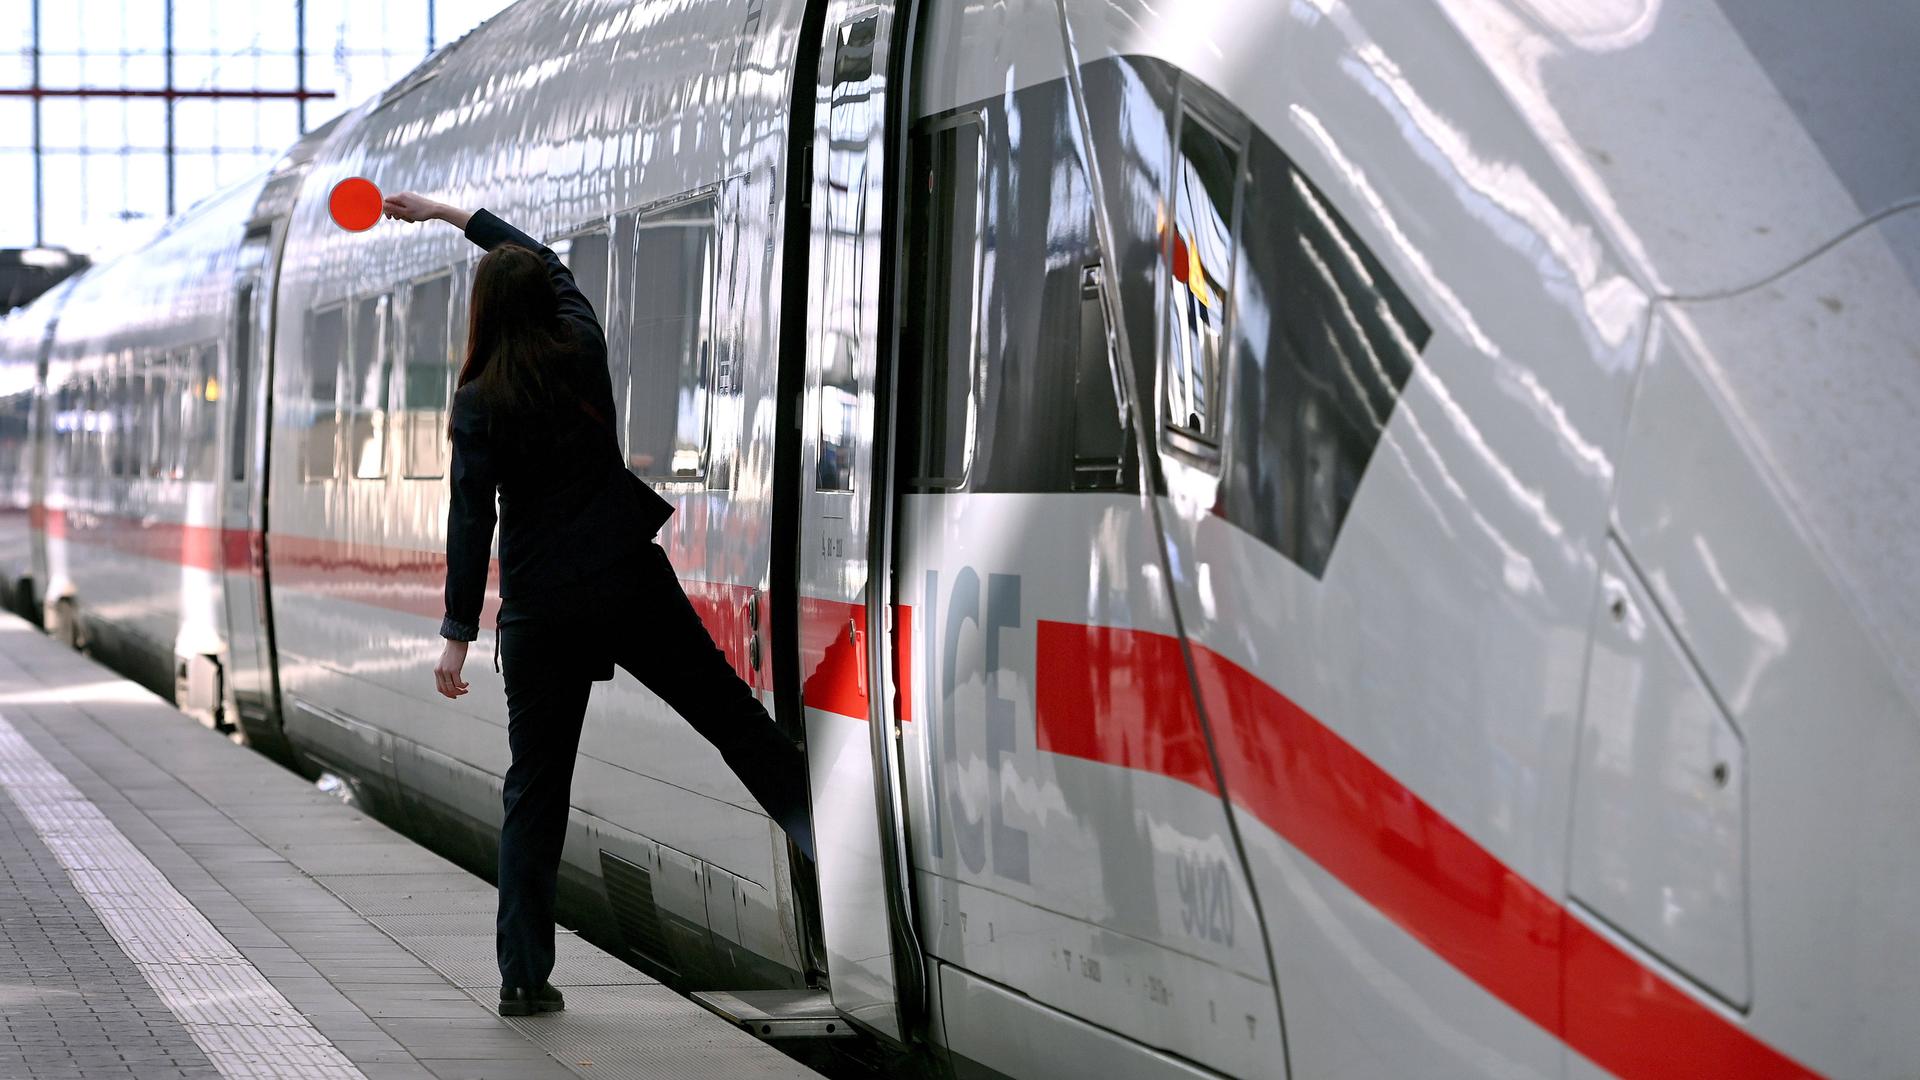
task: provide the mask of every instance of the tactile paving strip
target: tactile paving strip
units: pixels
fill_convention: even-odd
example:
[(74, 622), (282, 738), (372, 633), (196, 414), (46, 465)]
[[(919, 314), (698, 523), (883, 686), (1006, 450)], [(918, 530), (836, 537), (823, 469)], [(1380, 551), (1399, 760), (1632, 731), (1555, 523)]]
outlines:
[(365, 1080), (363, 1073), (313, 1026), (169, 881), (151, 861), (8, 721), (0, 715), (0, 782), (115, 940), (222, 1075), (231, 1078), (315, 1078), (319, 1080)]

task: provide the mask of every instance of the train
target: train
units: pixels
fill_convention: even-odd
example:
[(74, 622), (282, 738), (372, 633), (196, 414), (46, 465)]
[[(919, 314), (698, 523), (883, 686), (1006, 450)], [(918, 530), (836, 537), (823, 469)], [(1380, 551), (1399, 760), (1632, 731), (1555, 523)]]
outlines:
[(500, 213), (564, 257), (607, 326), (623, 453), (678, 510), (659, 537), (716, 641), (807, 753), (817, 858), (800, 858), (703, 741), (629, 676), (596, 686), (581, 748), (561, 882), (568, 922), (691, 993), (780, 992), (924, 1067), (963, 1077), (1909, 1077), (1920, 1073), (1920, 919), (1920, 573), (1920, 483), (1907, 440), (1920, 418), (1920, 203), (1907, 11), (1702, 0), (1568, 5), (1537, 0), (1002, 0), (521, 0), (297, 144), (267, 173), (206, 198), (133, 253), (92, 267), (0, 324), (0, 568), (9, 602), (201, 716), (485, 872), (499, 825), (505, 706), (483, 631), (463, 699), (433, 693), (448, 491), (446, 419), (476, 251), (450, 229), (335, 227), (326, 196), (348, 176)]

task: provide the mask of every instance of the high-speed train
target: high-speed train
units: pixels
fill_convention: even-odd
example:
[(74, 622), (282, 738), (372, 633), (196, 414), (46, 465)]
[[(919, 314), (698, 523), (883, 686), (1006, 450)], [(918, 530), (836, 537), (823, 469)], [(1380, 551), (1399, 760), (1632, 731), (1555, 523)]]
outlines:
[(560, 251), (605, 319), (628, 463), (679, 507), (660, 538), (718, 642), (808, 751), (819, 860), (801, 861), (703, 741), (628, 676), (596, 687), (577, 772), (562, 888), (569, 921), (689, 990), (810, 989), (825, 1011), (956, 1074), (1025, 1077), (1911, 1077), (1920, 1074), (1920, 572), (1920, 467), (1920, 144), (1910, 123), (1920, 18), (1901, 6), (1676, 0), (1000, 0), (523, 0), (298, 146), (268, 175), (207, 199), (137, 252), (91, 270), (0, 325), (0, 567), (17, 604), (271, 754), (340, 779), (370, 809), (486, 869), (498, 820), (506, 708), (482, 638), (462, 700), (433, 693), (447, 494), (445, 416), (476, 251), (450, 228), (332, 225), (326, 195), (345, 176), (496, 211)]

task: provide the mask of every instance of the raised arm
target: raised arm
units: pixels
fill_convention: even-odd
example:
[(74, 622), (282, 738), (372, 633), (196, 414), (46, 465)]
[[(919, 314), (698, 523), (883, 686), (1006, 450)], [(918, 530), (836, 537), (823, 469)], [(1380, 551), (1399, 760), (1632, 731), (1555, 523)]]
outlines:
[(466, 211), (408, 191), (388, 196), (383, 200), (383, 212), (388, 217), (407, 222), (442, 220), (462, 229), (467, 238), (484, 249), (490, 250), (504, 243), (513, 243), (533, 250), (542, 256), (556, 291), (558, 311), (562, 316), (589, 325), (604, 349), (605, 332), (590, 303), (579, 288), (571, 271), (551, 249), (485, 209)]

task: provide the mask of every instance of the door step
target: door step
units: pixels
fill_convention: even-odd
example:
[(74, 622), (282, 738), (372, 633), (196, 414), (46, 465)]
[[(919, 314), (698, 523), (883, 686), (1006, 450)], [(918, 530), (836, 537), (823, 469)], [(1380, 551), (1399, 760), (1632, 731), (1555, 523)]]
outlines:
[(853, 1036), (855, 1031), (833, 1006), (829, 992), (825, 990), (801, 990), (701, 991), (691, 995), (696, 1002), (762, 1039), (809, 1038), (836, 1038)]

